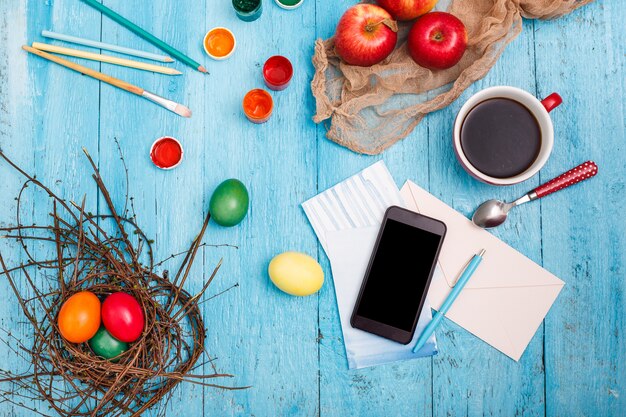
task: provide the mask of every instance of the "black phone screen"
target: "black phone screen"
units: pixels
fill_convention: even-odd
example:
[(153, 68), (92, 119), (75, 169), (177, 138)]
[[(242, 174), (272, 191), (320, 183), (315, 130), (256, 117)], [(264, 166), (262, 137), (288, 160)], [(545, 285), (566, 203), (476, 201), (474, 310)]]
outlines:
[(356, 314), (359, 316), (403, 330), (411, 332), (426, 287), (433, 264), (442, 236), (392, 219), (387, 219), (372, 263)]

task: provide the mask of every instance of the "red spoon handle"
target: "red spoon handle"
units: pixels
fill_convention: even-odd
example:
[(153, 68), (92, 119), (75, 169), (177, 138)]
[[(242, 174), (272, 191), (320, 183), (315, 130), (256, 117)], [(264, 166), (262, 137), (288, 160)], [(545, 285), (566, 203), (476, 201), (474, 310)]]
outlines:
[(533, 190), (536, 194), (538, 198), (545, 196), (580, 182), (596, 175), (598, 171), (597, 165), (591, 161), (587, 161), (542, 185)]

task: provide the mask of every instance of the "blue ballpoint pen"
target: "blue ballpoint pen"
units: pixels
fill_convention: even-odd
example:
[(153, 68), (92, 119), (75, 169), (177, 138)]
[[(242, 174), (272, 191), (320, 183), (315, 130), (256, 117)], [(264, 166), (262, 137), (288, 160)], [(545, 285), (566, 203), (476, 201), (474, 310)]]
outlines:
[(479, 254), (475, 255), (471, 260), (454, 287), (440, 308), (430, 322), (426, 327), (418, 339), (414, 348), (413, 349), (413, 353), (415, 353), (421, 349), (433, 333), (443, 318), (473, 274), (482, 260), (485, 253), (485, 249), (482, 249)]

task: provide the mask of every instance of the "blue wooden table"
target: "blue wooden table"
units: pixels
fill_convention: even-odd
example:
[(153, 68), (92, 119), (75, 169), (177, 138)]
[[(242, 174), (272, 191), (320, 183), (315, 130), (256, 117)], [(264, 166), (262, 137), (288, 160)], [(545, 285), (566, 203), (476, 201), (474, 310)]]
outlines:
[[(625, 92), (626, 2), (601, 0), (556, 21), (525, 21), (522, 34), (509, 46), (491, 72), (449, 107), (427, 117), (408, 138), (377, 157), (360, 156), (326, 140), (323, 127), (311, 122), (314, 105), (309, 86), (313, 71), (310, 61), (315, 38), (331, 36), (339, 16), (353, 1), (306, 0), (299, 10), (287, 12), (266, 0), (262, 19), (250, 24), (237, 20), (228, 0), (106, 0), (106, 4), (205, 63), (211, 75), (203, 75), (177, 63), (184, 76), (171, 77), (86, 61), (82, 63), (187, 104), (195, 113), (188, 121), (136, 97), (22, 52), (21, 44), (42, 40), (40, 30), (48, 29), (152, 51), (153, 47), (77, 0), (5, 0), (0, 3), (0, 145), (3, 151), (65, 198), (79, 201), (85, 194), (90, 211), (104, 210), (102, 196), (98, 196), (80, 147), (86, 147), (97, 162), (117, 202), (122, 205), (127, 183), (114, 141), (119, 141), (129, 169), (130, 190), (141, 226), (154, 240), (158, 259), (186, 247), (199, 229), (213, 188), (225, 178), (238, 177), (250, 188), (250, 213), (240, 226), (227, 229), (210, 224), (206, 242), (238, 244), (239, 249), (206, 248), (187, 289), (197, 291), (221, 256), (225, 264), (208, 293), (215, 294), (239, 282), (238, 287), (202, 305), (208, 331), (207, 346), (221, 371), (235, 374), (233, 385), (253, 385), (245, 391), (224, 391), (189, 385), (179, 386), (167, 408), (171, 416), (564, 416), (626, 416), (626, 285)], [(508, 223), (493, 233), (564, 280), (567, 284), (518, 364), (448, 321), (437, 332), (440, 352), (436, 357), (355, 371), (347, 369), (329, 264), (301, 210), (299, 203), (381, 158), (386, 162), (398, 184), (410, 178), (464, 214), (469, 214), (481, 201), (493, 197), (510, 199), (590, 158), (598, 162), (600, 175), (591, 181), (514, 211)], [(456, 163), (451, 144), (452, 119), (465, 99), (480, 89), (497, 84), (517, 86), (541, 97), (557, 90), (565, 101), (553, 114), (556, 142), (553, 154), (541, 173), (523, 184), (501, 189), (473, 181)], [(304, 251), (319, 259), (328, 278), (318, 295), (298, 299), (278, 291), (265, 273), (271, 256), (286, 250)], [(266, 125), (252, 125), (241, 112), (241, 99), (247, 90), (263, 85), (260, 66), (272, 54), (288, 55), (297, 70), (290, 88), (274, 94), (276, 112)], [(181, 139), (185, 149), (185, 163), (171, 172), (153, 167), (147, 153), (153, 140), (167, 134)], [(228, 61), (212, 62), (203, 53), (200, 42), (207, 29), (225, 25), (236, 33), (239, 48)], [(0, 283), (0, 327), (26, 340), (32, 332), (3, 279)], [(21, 177), (0, 163), (0, 224), (12, 223)], [(49, 199), (43, 194), (32, 192), (24, 201), (33, 221), (46, 219)], [(29, 365), (0, 345), (1, 367), (23, 372)], [(0, 416), (26, 416), (32, 414), (0, 398)], [(20, 250), (3, 240), (0, 249), (10, 262), (21, 262)], [(176, 259), (162, 268), (175, 268)]]

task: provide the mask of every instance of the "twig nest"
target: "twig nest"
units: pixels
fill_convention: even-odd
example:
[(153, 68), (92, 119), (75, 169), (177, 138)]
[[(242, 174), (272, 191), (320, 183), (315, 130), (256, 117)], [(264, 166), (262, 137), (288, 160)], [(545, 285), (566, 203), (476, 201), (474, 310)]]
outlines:
[[(85, 152), (94, 172), (93, 177), (111, 215), (94, 215), (85, 210), (85, 203), (79, 206), (61, 199), (33, 176), (27, 174), (13, 163), (0, 150), (0, 157), (27, 179), (17, 199), (18, 226), (0, 227), (0, 234), (12, 237), (24, 252), (29, 261), (13, 268), (7, 266), (0, 252), (0, 276), (6, 277), (33, 329), (32, 345), (27, 346), (20, 340), (10, 335), (11, 340), (2, 342), (16, 346), (15, 352), (27, 352), (32, 363), (25, 373), (18, 374), (2, 371), (0, 397), (9, 399), (17, 392), (20, 396), (47, 403), (51, 410), (64, 417), (109, 416), (138, 416), (167, 396), (176, 385), (184, 381), (215, 387), (226, 388), (213, 380), (231, 375), (218, 373), (214, 367), (205, 375), (190, 375), (205, 352), (205, 325), (198, 305), (221, 264), (221, 260), (200, 291), (193, 296), (183, 289), (210, 219), (208, 214), (199, 233), (192, 243), (172, 281), (156, 273), (151, 242), (125, 210), (122, 216), (116, 211), (109, 193), (92, 158)], [(39, 188), (52, 198), (53, 202), (49, 224), (25, 226), (19, 222), (22, 192), (27, 188)], [(49, 288), (40, 288), (27, 272), (30, 267), (45, 271)], [(27, 278), (27, 296), (21, 293), (13, 275), (19, 273)], [(31, 251), (28, 246), (36, 242), (38, 251)], [(49, 258), (40, 258), (35, 255), (52, 253)], [(52, 250), (39, 250), (47, 242)]]

